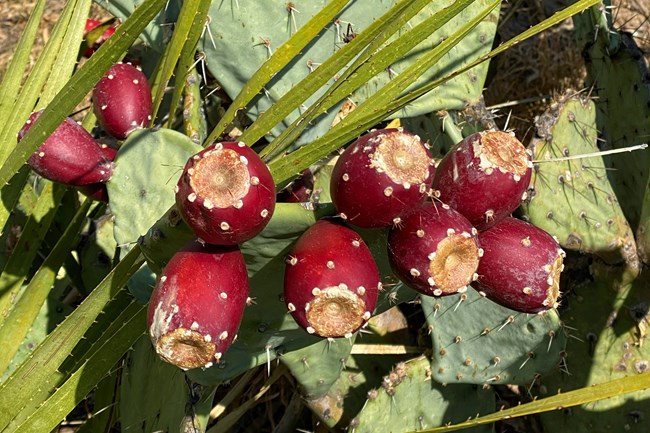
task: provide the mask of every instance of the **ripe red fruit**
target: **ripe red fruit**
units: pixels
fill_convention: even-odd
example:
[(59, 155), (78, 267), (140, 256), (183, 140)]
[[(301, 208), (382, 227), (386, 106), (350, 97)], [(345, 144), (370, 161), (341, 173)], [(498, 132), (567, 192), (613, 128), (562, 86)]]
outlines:
[(446, 204), (428, 202), (404, 220), (400, 226), (391, 229), (388, 239), (388, 258), (395, 274), (408, 286), (421, 293), (431, 296), (443, 296), (465, 291), (467, 287), (477, 276), (476, 271), (483, 251), (479, 246), (476, 230), (466, 218)]
[[(107, 188), (105, 183), (95, 183), (77, 187), (78, 191), (84, 195), (98, 201), (107, 202), (109, 201)], [(106, 157), (110, 162), (114, 161), (117, 154), (117, 149), (114, 148), (105, 144), (100, 144), (102, 151)]]
[(359, 227), (388, 227), (398, 223), (421, 204), (426, 197), (435, 169), (431, 154), (427, 146), (416, 136), (405, 131), (401, 128), (376, 130), (361, 137), (346, 149), (336, 162), (331, 179), (331, 191), (332, 199), (341, 217)]
[(511, 134), (500, 131), (486, 131), (473, 134), (455, 145), (440, 162), (437, 167), (432, 186), (440, 193), (440, 199), (463, 214), (480, 232), (492, 226), (515, 210), (520, 204), (529, 185), (532, 172), (531, 156), (520, 142)]
[(478, 270), (479, 279), (472, 285), (490, 299), (510, 309), (528, 313), (534, 313), (558, 307), (560, 275), (563, 269), (564, 252), (554, 238), (543, 230), (528, 223), (511, 217), (507, 217), (488, 230), (479, 234), (479, 240), (484, 251)]
[(277, 201), (287, 203), (296, 203), (307, 202), (310, 200), (314, 186), (314, 176), (310, 169), (306, 169), (299, 177), (295, 179), (281, 191), (277, 195)]
[(84, 36), (83, 55), (88, 58), (111, 36), (115, 33), (116, 27), (111, 24), (114, 20), (114, 19), (107, 21), (104, 25), (101, 21), (93, 19), (87, 19), (84, 31)]
[(274, 181), (267, 166), (254, 151), (242, 143), (224, 142), (213, 144), (188, 159), (176, 189), (176, 204), (182, 216), (198, 237), (207, 243), (223, 245), (242, 243), (256, 236), (268, 223), (274, 211), (276, 194)]
[(249, 287), (246, 267), (243, 256), (237, 246), (222, 247), (204, 244), (194, 241), (189, 243), (173, 256), (163, 271), (153, 291), (148, 308), (148, 332), (158, 354), (162, 359), (183, 369), (188, 369), (201, 367), (206, 368), (219, 361), (236, 337), (249, 295)]
[(148, 80), (142, 71), (128, 63), (119, 63), (112, 66), (97, 84), (93, 90), (92, 97), (94, 110), (99, 124), (107, 133), (120, 140), (124, 140), (131, 131), (146, 126), (151, 119), (152, 109), (152, 97)]
[[(66, 118), (34, 153), (29, 157), (28, 162), (32, 169), (38, 174), (52, 181), (73, 186), (78, 186), (109, 181), (112, 174), (112, 163), (104, 154), (99, 143), (81, 126), (71, 118)], [(42, 112), (42, 110), (32, 113), (18, 134), (18, 141), (20, 141), (38, 118)]]
[(309, 333), (322, 337), (348, 337), (366, 323), (374, 311), (381, 286), (379, 271), (368, 247), (355, 231), (333, 220), (319, 220), (300, 237), (290, 253), (285, 271), (284, 290), (284, 299), (288, 309), (297, 323)]

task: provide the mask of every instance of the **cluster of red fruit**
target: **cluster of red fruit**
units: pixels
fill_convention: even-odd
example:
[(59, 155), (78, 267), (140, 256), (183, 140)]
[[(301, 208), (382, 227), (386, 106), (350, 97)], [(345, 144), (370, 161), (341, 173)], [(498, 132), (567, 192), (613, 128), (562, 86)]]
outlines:
[[(44, 142), (27, 161), (34, 171), (43, 177), (53, 181), (78, 188), (83, 193), (98, 200), (108, 201), (105, 183), (111, 178), (113, 171), (113, 163), (118, 149), (99, 142), (87, 131), (69, 116)], [(152, 107), (152, 96), (148, 80), (142, 71), (129, 63), (119, 63), (112, 66), (94, 87), (92, 95), (93, 108), (99, 125), (109, 134), (118, 140), (123, 140), (134, 130), (146, 126), (151, 119)], [(22, 139), (40, 116), (43, 110), (31, 114), (18, 135), (18, 140)]]
[[(398, 128), (373, 131), (363, 136), (345, 150), (336, 162), (331, 179), (331, 194), (340, 219), (362, 228), (388, 228), (388, 257), (395, 274), (406, 284), (424, 295), (441, 296), (464, 292), (472, 285), (485, 296), (506, 307), (523, 312), (536, 313), (558, 306), (559, 282), (564, 253), (554, 238), (539, 228), (510, 216), (524, 198), (530, 181), (532, 166), (530, 154), (512, 134), (496, 131), (477, 133), (460, 142), (436, 165), (426, 144), (416, 136)], [(299, 240), (290, 257), (285, 279), (285, 301), (298, 323), (310, 332), (325, 337), (349, 336), (366, 322), (374, 309), (381, 285), (379, 272), (370, 252), (356, 233), (341, 222), (323, 220), (310, 228)]]

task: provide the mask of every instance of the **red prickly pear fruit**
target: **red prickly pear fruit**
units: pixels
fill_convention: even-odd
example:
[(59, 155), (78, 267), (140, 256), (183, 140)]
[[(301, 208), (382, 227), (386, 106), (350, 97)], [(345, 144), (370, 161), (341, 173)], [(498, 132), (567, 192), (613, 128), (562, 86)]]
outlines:
[(277, 194), (277, 201), (287, 203), (302, 203), (310, 201), (314, 186), (314, 176), (310, 169), (305, 169), (299, 177), (295, 179), (281, 191)]
[(500, 131), (486, 131), (472, 134), (451, 148), (437, 166), (432, 186), (440, 194), (439, 199), (459, 211), (480, 231), (485, 230), (512, 213), (525, 197), (532, 173), (532, 165), (531, 156), (523, 145), (512, 134)]
[(223, 245), (240, 244), (258, 235), (268, 223), (274, 211), (276, 194), (274, 182), (268, 167), (254, 151), (241, 142), (222, 142), (213, 144), (188, 159), (176, 188), (176, 204), (183, 218), (198, 237), (205, 242), (213, 244)]
[[(93, 200), (100, 201), (107, 203), (109, 201), (107, 188), (105, 183), (97, 183), (93, 184), (83, 185), (76, 188), (84, 195), (93, 199)], [(114, 161), (117, 154), (117, 149), (114, 148), (105, 144), (100, 144), (102, 150), (107, 159)]]
[(128, 63), (117, 63), (110, 68), (93, 89), (92, 98), (94, 111), (99, 124), (107, 133), (120, 140), (124, 140), (131, 131), (146, 126), (151, 119), (152, 111), (152, 96), (147, 78), (141, 70)]
[[(28, 158), (28, 163), (35, 172), (43, 177), (58, 183), (74, 186), (80, 186), (108, 181), (112, 175), (112, 163), (105, 155), (99, 143), (81, 126), (71, 118), (66, 118), (34, 153)], [(19, 142), (43, 112), (41, 110), (31, 114), (23, 127), (18, 134)]]
[(527, 313), (535, 313), (558, 307), (560, 274), (564, 268), (563, 261), (565, 254), (554, 237), (538, 227), (511, 217), (507, 217), (486, 231), (479, 233), (479, 240), (484, 251), (478, 270), (479, 277), (473, 286), (488, 298), (501, 305), (514, 310)]
[(398, 223), (422, 204), (426, 198), (435, 170), (433, 159), (427, 145), (417, 136), (409, 133), (400, 128), (373, 130), (359, 138), (341, 154), (334, 167), (331, 179), (331, 191), (332, 199), (341, 217), (356, 226), (365, 228), (388, 227)]
[(115, 33), (116, 27), (112, 24), (116, 19), (112, 19), (103, 24), (102, 21), (92, 19), (87, 19), (84, 31), (83, 56), (88, 58), (111, 36)]
[(478, 242), (477, 231), (465, 217), (446, 204), (427, 202), (418, 210), (402, 221), (400, 225), (390, 230), (388, 240), (388, 258), (394, 273), (408, 286), (421, 293), (430, 296), (444, 296), (466, 291), (468, 285), (477, 278), (476, 272), (483, 252)]
[(360, 236), (353, 229), (332, 220), (319, 220), (306, 231), (298, 240), (290, 253), (285, 271), (284, 288), (284, 300), (295, 321), (309, 333), (322, 337), (349, 337), (369, 320), (374, 311), (381, 286), (379, 270), (370, 251)]
[(203, 367), (208, 368), (226, 352), (236, 337), (249, 296), (249, 285), (244, 258), (237, 246), (215, 246), (192, 241), (175, 254), (164, 269), (152, 293), (148, 309), (147, 329), (156, 351), (163, 360), (184, 369)]

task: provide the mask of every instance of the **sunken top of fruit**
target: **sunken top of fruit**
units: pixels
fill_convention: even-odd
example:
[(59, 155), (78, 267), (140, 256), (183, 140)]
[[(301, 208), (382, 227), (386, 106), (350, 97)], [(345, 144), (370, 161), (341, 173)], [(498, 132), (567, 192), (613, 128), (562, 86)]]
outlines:
[(475, 155), (478, 156), (480, 151), (481, 164), (487, 171), (492, 170), (494, 166), (503, 172), (512, 173), (516, 180), (524, 176), (530, 165), (530, 159), (525, 147), (516, 137), (509, 133), (501, 131), (489, 131), (482, 134), (481, 140), (482, 148), (479, 152), (475, 151)]
[(190, 184), (195, 193), (204, 198), (204, 203), (207, 207), (207, 201), (217, 208), (241, 207), (241, 201), (248, 193), (251, 183), (251, 179), (247, 165), (247, 160), (233, 149), (223, 149), (222, 145), (218, 143), (214, 149), (203, 154), (202, 158), (197, 161), (190, 179)]
[(380, 172), (384, 172), (396, 185), (417, 185), (426, 181), (430, 173), (429, 167), (431, 159), (418, 136), (405, 133), (400, 129), (389, 129), (370, 140), (380, 141), (375, 151), (370, 156), (370, 166)]

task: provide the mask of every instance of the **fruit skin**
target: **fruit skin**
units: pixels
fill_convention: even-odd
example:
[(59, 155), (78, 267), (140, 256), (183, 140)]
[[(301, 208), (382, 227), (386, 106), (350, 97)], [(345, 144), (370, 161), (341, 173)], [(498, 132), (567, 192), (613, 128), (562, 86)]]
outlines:
[(273, 179), (267, 166), (254, 151), (241, 142), (222, 142), (213, 144), (188, 159), (176, 189), (176, 204), (184, 219), (197, 236), (205, 242), (220, 245), (233, 245), (247, 241), (261, 232), (270, 220), (275, 208), (276, 193)]
[(120, 140), (124, 140), (131, 131), (146, 126), (151, 119), (152, 111), (152, 95), (148, 80), (142, 71), (129, 63), (117, 63), (110, 68), (93, 89), (92, 96), (93, 107), (99, 124), (107, 133)]
[(301, 174), (282, 190), (277, 195), (277, 202), (292, 203), (302, 203), (309, 202), (313, 192), (315, 179), (311, 169), (306, 169)]
[[(88, 58), (111, 36), (115, 33), (116, 27), (111, 24), (114, 20), (114, 19), (107, 21), (104, 25), (101, 21), (93, 19), (87, 19), (84, 31), (84, 45), (82, 46), (83, 52), (83, 56)], [(104, 31), (100, 34), (97, 30), (101, 30), (103, 27)]]
[[(112, 174), (113, 164), (105, 155), (99, 143), (81, 126), (71, 118), (66, 118), (34, 153), (28, 159), (28, 163), (35, 172), (43, 177), (58, 183), (74, 186), (79, 186), (109, 181)], [(43, 110), (31, 114), (29, 118), (18, 134), (19, 142), (40, 116)]]
[(439, 199), (459, 211), (480, 231), (487, 229), (513, 212), (525, 197), (532, 173), (532, 165), (531, 156), (522, 144), (510, 133), (499, 131), (483, 131), (471, 135), (453, 146), (437, 166), (432, 186), (440, 194)]
[[(101, 183), (90, 184), (77, 187), (78, 191), (84, 195), (98, 201), (108, 203), (109, 199), (107, 188), (105, 183)], [(117, 154), (117, 149), (114, 148), (105, 144), (100, 144), (101, 149), (104, 154), (109, 161), (113, 162)]]
[(507, 217), (488, 230), (479, 234), (479, 241), (484, 251), (478, 269), (479, 276), (473, 286), (487, 297), (503, 306), (520, 312), (535, 313), (558, 307), (560, 273), (564, 270), (563, 259), (565, 255), (556, 239), (542, 229), (518, 219)]
[(309, 333), (322, 337), (349, 337), (367, 322), (374, 311), (381, 286), (379, 270), (369, 249), (363, 240), (354, 230), (335, 220), (329, 219), (321, 219), (304, 232), (293, 247), (288, 257), (284, 281), (284, 300), (295, 321)]
[(249, 286), (246, 267), (243, 256), (237, 246), (217, 246), (191, 241), (175, 254), (164, 269), (152, 293), (148, 309), (147, 329), (153, 344), (158, 354), (162, 359), (183, 369), (188, 369), (201, 367), (207, 368), (220, 359), (235, 339), (249, 296)]
[(341, 154), (334, 167), (331, 179), (331, 191), (332, 199), (341, 217), (357, 226), (366, 228), (389, 227), (395, 224), (412, 212), (425, 200), (435, 171), (434, 163), (429, 149), (417, 136), (409, 133), (401, 128), (392, 128), (371, 131), (358, 139)]
[(408, 217), (397, 227), (390, 230), (388, 241), (388, 258), (394, 273), (408, 286), (421, 293), (430, 296), (443, 296), (465, 291), (467, 287), (477, 276), (476, 272), (482, 252), (477, 236), (477, 231), (466, 218), (448, 205), (435, 202), (428, 202)]

